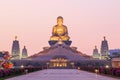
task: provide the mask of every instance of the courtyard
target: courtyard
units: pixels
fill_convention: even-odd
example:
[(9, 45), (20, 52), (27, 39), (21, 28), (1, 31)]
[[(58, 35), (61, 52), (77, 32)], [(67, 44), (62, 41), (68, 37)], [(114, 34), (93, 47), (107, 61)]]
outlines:
[(7, 79), (5, 80), (120, 80), (115, 78), (105, 76), (99, 75), (95, 73), (92, 73), (80, 70), (74, 69), (47, 69), (39, 71), (31, 73), (30, 73), (20, 76)]

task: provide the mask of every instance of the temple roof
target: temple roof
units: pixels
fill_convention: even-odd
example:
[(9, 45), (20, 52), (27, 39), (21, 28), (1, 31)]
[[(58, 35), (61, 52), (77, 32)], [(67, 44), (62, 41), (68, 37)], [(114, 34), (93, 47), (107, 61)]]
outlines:
[(89, 55), (88, 57), (87, 55), (82, 53), (79, 51), (77, 51), (77, 50), (70, 47), (65, 44), (64, 43), (60, 45), (57, 43), (55, 45), (50, 47), (50, 48), (40, 52), (30, 57), (31, 59), (36, 60), (45, 61), (49, 61), (55, 57), (62, 57), (60, 56), (67, 58), (67, 60), (72, 61), (77, 61), (83, 59), (81, 60), (85, 59), (89, 59)]

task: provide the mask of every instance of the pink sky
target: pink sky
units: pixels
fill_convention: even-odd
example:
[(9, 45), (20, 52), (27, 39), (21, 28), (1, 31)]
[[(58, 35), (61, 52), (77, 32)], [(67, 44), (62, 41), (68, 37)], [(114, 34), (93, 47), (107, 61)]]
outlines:
[(31, 55), (35, 53), (37, 53), (42, 50), (42, 47), (49, 46), (48, 41), (51, 35), (53, 25), (57, 24), (56, 23), (56, 19), (59, 15), (64, 17), (64, 24), (68, 27), (69, 35), (70, 36), (72, 41), (73, 41), (72, 46), (74, 46), (78, 47), (78, 50), (91, 56), (94, 46), (97, 45), (99, 50), (100, 50), (101, 40), (103, 40), (103, 36), (106, 36), (109, 43), (109, 48), (111, 49), (120, 48), (120, 0), (1, 0), (0, 3), (0, 50), (6, 50), (11, 52), (11, 48), (13, 40), (14, 40), (14, 36), (17, 35), (20, 42), (20, 48), (22, 49), (25, 44), (27, 48), (29, 55)]

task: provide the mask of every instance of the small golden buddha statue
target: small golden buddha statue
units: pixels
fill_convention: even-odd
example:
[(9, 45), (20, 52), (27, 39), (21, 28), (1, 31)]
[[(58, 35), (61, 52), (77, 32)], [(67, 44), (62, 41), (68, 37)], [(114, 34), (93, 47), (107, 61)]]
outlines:
[(54, 26), (52, 32), (52, 37), (51, 35), (50, 41), (58, 41), (60, 39), (63, 41), (67, 41), (71, 38), (68, 36), (68, 31), (66, 26), (64, 25), (63, 24), (63, 17), (59, 16), (57, 19), (57, 25)]

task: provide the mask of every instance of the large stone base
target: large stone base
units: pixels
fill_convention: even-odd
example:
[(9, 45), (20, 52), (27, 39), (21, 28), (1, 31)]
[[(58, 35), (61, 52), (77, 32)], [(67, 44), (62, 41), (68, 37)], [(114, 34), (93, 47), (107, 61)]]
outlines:
[[(49, 45), (51, 46), (55, 45), (58, 41), (48, 41)], [(72, 42), (73, 41), (61, 41), (64, 42), (66, 45), (70, 46)]]

